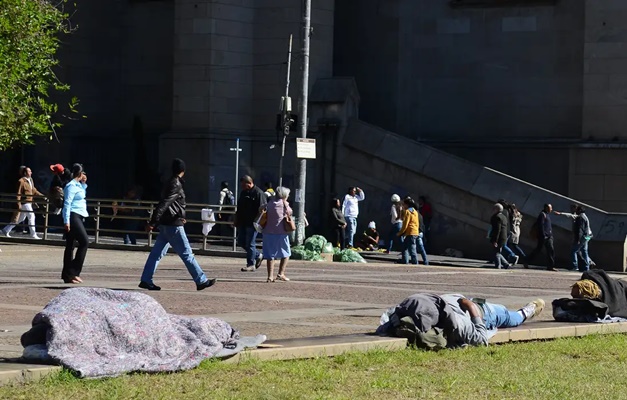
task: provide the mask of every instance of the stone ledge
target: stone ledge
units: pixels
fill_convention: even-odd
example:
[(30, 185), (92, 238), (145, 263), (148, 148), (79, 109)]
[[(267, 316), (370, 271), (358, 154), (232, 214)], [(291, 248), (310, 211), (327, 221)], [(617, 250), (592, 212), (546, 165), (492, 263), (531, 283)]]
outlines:
[[(376, 349), (381, 350), (398, 350), (407, 347), (406, 339), (390, 337), (382, 337), (370, 334), (344, 335), (268, 341), (257, 349), (242, 352), (223, 361), (231, 364), (254, 358), (261, 361), (278, 360), (307, 359), (321, 357), (331, 357), (350, 352), (358, 351), (363, 352)], [(567, 337), (580, 337), (592, 334), (604, 334), (627, 333), (627, 323), (593, 324), (584, 324), (564, 323), (552, 321), (531, 322), (518, 328), (499, 330), (495, 336), (490, 340), (490, 344), (498, 344), (514, 342), (537, 340), (546, 340)], [(5, 362), (0, 362), (0, 384), (33, 382), (41, 379), (47, 375), (61, 370), (60, 366), (50, 366)]]
[(363, 352), (376, 349), (391, 350), (401, 349), (407, 347), (407, 340), (402, 338), (386, 337), (364, 334), (358, 334), (356, 335), (346, 335), (323, 337), (317, 337), (298, 339), (290, 339), (274, 341), (269, 341), (257, 349), (243, 352), (224, 361), (232, 363), (249, 359), (266, 360), (281, 360), (302, 359), (322, 357), (333, 357), (344, 353), (358, 351)]
[(63, 368), (59, 366), (51, 366), (31, 364), (9, 363), (0, 362), (0, 385), (3, 385), (13, 383), (25, 383), (37, 381), (52, 373), (60, 371)]

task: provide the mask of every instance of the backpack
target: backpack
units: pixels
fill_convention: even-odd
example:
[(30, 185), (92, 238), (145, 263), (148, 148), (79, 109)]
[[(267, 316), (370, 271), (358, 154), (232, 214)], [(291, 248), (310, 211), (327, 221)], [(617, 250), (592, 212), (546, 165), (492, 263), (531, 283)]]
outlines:
[(235, 199), (234, 195), (232, 191), (228, 190), (224, 199), (223, 205), (228, 205), (226, 206), (232, 205), (230, 206), (235, 205)]

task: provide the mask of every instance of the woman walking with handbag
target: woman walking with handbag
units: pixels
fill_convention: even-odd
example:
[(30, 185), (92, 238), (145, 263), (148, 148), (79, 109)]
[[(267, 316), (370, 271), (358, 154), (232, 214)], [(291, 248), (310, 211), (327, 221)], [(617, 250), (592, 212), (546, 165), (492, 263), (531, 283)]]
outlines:
[[(70, 283), (75, 284), (82, 283), (80, 276), (84, 262), (89, 242), (88, 236), (84, 226), (84, 218), (88, 217), (86, 202), (87, 177), (81, 164), (74, 164), (71, 171), (72, 175), (72, 180), (64, 187), (64, 204), (62, 213), (66, 234), (66, 244), (63, 263), (62, 278), (65, 283)], [(74, 242), (78, 241), (78, 248), (74, 257)]]
[[(290, 192), (289, 188), (279, 187), (275, 189), (275, 195), (269, 199), (266, 207), (267, 221), (263, 231), (263, 258), (267, 260), (268, 277), (267, 282), (273, 282), (277, 279), (283, 281), (290, 281), (285, 275), (286, 268), (291, 252), (289, 238), (289, 233), (295, 231), (295, 225), (292, 219), (292, 210), (287, 202)], [(274, 260), (280, 260), (278, 275), (274, 277)]]

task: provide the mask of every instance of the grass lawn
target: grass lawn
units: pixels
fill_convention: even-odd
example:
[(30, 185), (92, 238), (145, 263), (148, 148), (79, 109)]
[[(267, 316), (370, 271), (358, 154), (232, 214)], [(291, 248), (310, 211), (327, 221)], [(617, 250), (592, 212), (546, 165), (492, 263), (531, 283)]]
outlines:
[(64, 371), (35, 384), (0, 387), (0, 399), (296, 399), (586, 399), (627, 399), (627, 335), (606, 335), (563, 339), (545, 342), (520, 343), (452, 351), (426, 352), (410, 349), (392, 352), (378, 351), (350, 354), (332, 358), (278, 362), (262, 362), (251, 360), (234, 365), (217, 362), (205, 362), (197, 369), (181, 373), (148, 375), (136, 374), (105, 380), (79, 380)]

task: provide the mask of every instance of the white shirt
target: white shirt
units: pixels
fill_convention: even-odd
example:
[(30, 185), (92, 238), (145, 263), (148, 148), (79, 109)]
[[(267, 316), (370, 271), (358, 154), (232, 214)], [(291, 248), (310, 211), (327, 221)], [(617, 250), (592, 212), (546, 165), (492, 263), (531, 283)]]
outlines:
[(391, 216), (391, 223), (394, 224), (398, 223), (403, 221), (402, 215), (397, 212), (397, 207), (396, 205), (392, 205), (390, 214)]
[(343, 213), (345, 217), (357, 218), (359, 214), (359, 209), (358, 202), (365, 200), (365, 194), (362, 190), (354, 196), (347, 194), (344, 199), (342, 207)]

